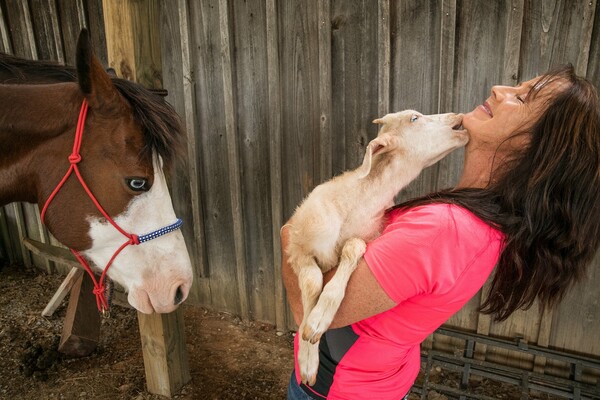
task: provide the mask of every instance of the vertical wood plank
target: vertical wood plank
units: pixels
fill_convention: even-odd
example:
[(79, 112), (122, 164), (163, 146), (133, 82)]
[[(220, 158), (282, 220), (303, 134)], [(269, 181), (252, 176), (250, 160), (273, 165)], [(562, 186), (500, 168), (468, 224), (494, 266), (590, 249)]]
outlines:
[(2, 249), (2, 253), (7, 259), (11, 264), (16, 262), (15, 248), (14, 250), (10, 235), (9, 228), (6, 214), (5, 207), (0, 207), (0, 248)]
[(390, 0), (378, 0), (378, 20), (377, 37), (378, 57), (378, 92), (377, 117), (383, 116), (391, 111), (390, 104), (391, 47), (390, 26)]
[(317, 16), (318, 20), (318, 38), (319, 90), (320, 126), (319, 133), (321, 146), (320, 157), (320, 181), (322, 182), (331, 178), (332, 174), (332, 137), (331, 124), (332, 114), (331, 93), (332, 89), (331, 64), (331, 7), (330, 0), (320, 0), (318, 4)]
[(218, 0), (209, 1), (189, 3), (191, 49), (194, 49), (192, 61), (195, 84), (196, 105), (194, 122), (197, 126), (196, 152), (199, 163), (199, 172), (203, 183), (202, 190), (199, 194), (202, 198), (204, 217), (204, 227), (207, 239), (205, 256), (209, 261), (210, 307), (235, 313), (240, 313), (239, 291), (236, 280), (236, 262), (235, 237), (233, 233), (231, 188), (228, 154), (228, 145), (224, 100), (222, 56), (219, 51), (222, 47), (221, 40), (219, 6)]
[[(392, 52), (391, 84), (392, 96), (392, 110), (414, 109), (426, 114), (436, 113), (438, 106), (437, 94), (439, 90), (440, 68), (440, 52), (441, 40), (440, 35), (442, 19), (439, 15), (442, 11), (437, 1), (424, 1), (414, 0), (393, 3), (393, 8), (389, 11), (392, 17), (391, 28), (393, 33)], [(402, 190), (398, 197), (398, 201), (407, 200), (434, 191), (436, 187), (437, 175), (437, 166), (435, 165), (424, 170), (416, 180)]]
[(196, 115), (195, 80), (192, 68), (189, 13), (186, 2), (181, 0), (177, 2), (161, 2), (161, 49), (163, 64), (163, 85), (170, 92), (167, 98), (181, 117), (186, 130), (187, 146), (186, 159), (184, 165), (177, 165), (172, 178), (173, 201), (176, 212), (186, 222), (183, 227), (183, 231), (194, 268), (194, 284), (190, 294), (191, 300), (203, 304), (210, 304), (210, 288), (205, 277), (209, 275), (206, 254), (206, 243), (201, 192), (202, 182), (199, 173), (199, 158), (197, 154), (197, 140)]
[(581, 26), (580, 42), (579, 51), (575, 64), (576, 73), (584, 77), (587, 73), (588, 64), (591, 45), (591, 40), (593, 32), (597, 0), (591, 0), (584, 3), (583, 16)]
[(596, 3), (594, 20), (592, 34), (590, 42), (590, 49), (587, 70), (587, 76), (594, 84), (597, 89), (600, 89), (600, 2)]
[(71, 289), (70, 296), (58, 350), (61, 352), (70, 356), (81, 357), (91, 354), (95, 349), (99, 341), (101, 320), (100, 315), (97, 311), (95, 300), (95, 296), (91, 295), (94, 288), (94, 285), (90, 277), (85, 273), (81, 273), (75, 280), (73, 287)]
[(6, 53), (13, 54), (12, 45), (9, 34), (10, 29), (7, 25), (7, 22), (5, 17), (5, 13), (3, 10), (2, 4), (0, 2), (0, 51)]
[(158, 0), (146, 0), (142, 2), (134, 1), (131, 5), (132, 13), (134, 17), (132, 21), (135, 38), (134, 55), (136, 66), (136, 81), (148, 88), (163, 88), (162, 75), (161, 46), (160, 41), (160, 30), (155, 28), (149, 29), (149, 27), (156, 27), (159, 23), (159, 4)]
[[(341, 1), (333, 0), (331, 4), (331, 40), (331, 80), (332, 114), (331, 128), (332, 134), (336, 139), (332, 141), (333, 174), (337, 175), (348, 169), (354, 169), (362, 163), (368, 142), (377, 135), (377, 126), (371, 121), (378, 117), (379, 85), (384, 85), (377, 77), (379, 72), (385, 73), (378, 64), (378, 51), (380, 46), (378, 42), (378, 21), (385, 25), (389, 16), (382, 16), (383, 21), (379, 21), (378, 9), (362, 1)], [(389, 81), (384, 89), (389, 95)], [(389, 37), (386, 43), (389, 49)], [(381, 45), (385, 49), (385, 43)]]
[(300, 201), (319, 183), (321, 167), (320, 162), (320, 144), (314, 132), (320, 132), (319, 90), (317, 86), (319, 81), (318, 60), (318, 14), (316, 2), (281, 2), (278, 11), (280, 42), (280, 61), (282, 100), (282, 114), (283, 150), (282, 159), (286, 160), (286, 165), (282, 169), (282, 180), (287, 183), (284, 189), (284, 216), (289, 217)]
[[(440, 50), (439, 79), (437, 113), (458, 112), (454, 105), (454, 90), (455, 78), (454, 74), (455, 58), (456, 30), (457, 7), (456, 0), (443, 0), (441, 6), (440, 21)], [(453, 152), (439, 162), (435, 168), (437, 176), (434, 189), (438, 190), (448, 188), (453, 186), (457, 183), (462, 172), (462, 166), (464, 154), (464, 150), (460, 149)]]
[(102, 4), (104, 17), (107, 23), (106, 35), (108, 66), (114, 69), (119, 77), (133, 81), (137, 81), (137, 67), (135, 58), (134, 31), (133, 22), (135, 19), (131, 0), (104, 0)]
[(220, 47), (224, 105), (225, 128), (229, 169), (230, 194), (233, 228), (235, 256), (235, 265), (240, 313), (243, 318), (249, 318), (249, 312), (247, 284), (244, 225), (242, 206), (238, 142), (236, 133), (237, 129), (234, 96), (230, 42), (228, 6), (227, 0), (218, 0), (219, 13)]
[(38, 47), (37, 55), (38, 59), (45, 60), (52, 60), (64, 63), (64, 53), (62, 47), (58, 21), (58, 14), (55, 1), (41, 0), (36, 3), (36, 6), (31, 8), (32, 17), (35, 28)]
[(271, 207), (273, 255), (273, 273), (275, 285), (275, 322), (278, 330), (293, 329), (295, 324), (287, 306), (281, 274), (281, 253), (280, 228), (283, 224), (282, 183), (281, 175), (282, 161), (281, 157), (282, 147), (281, 139), (282, 135), (281, 122), (281, 87), (279, 67), (279, 49), (278, 40), (279, 34), (277, 26), (277, 10), (275, 0), (266, 0), (266, 29), (267, 51), (268, 98), (267, 102), (269, 111), (267, 121), (269, 136), (270, 198)]
[[(273, 214), (277, 211), (270, 206), (270, 191), (281, 191), (280, 182), (275, 188), (271, 184), (270, 143), (269, 118), (274, 112), (269, 106), (269, 60), (268, 25), (267, 5), (265, 1), (231, 2), (230, 24), (233, 28), (230, 32), (231, 44), (237, 50), (232, 53), (231, 62), (234, 67), (234, 84), (237, 138), (243, 217), (243, 242), (246, 256), (245, 271), (248, 284), (249, 310), (252, 318), (264, 321), (276, 321), (277, 307), (284, 307), (285, 303), (278, 306), (275, 302), (276, 285), (275, 272), (272, 267), (279, 264), (279, 260), (274, 260), (273, 239), (279, 243), (279, 239), (273, 237)], [(264, 190), (251, 190), (260, 187)]]
[[(59, 18), (61, 31), (62, 33), (64, 49), (64, 57), (67, 64), (75, 65), (75, 59), (76, 45), (79, 34), (82, 28), (87, 27), (85, 8), (82, 0), (57, 0), (57, 8), (59, 11)], [(95, 46), (97, 41), (97, 37), (91, 37)]]

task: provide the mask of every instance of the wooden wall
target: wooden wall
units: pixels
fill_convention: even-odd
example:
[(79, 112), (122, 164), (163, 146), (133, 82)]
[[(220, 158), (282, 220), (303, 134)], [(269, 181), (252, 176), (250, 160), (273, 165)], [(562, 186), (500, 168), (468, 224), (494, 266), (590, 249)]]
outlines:
[[(295, 328), (284, 302), (279, 270), (279, 228), (292, 213), (299, 201), (317, 184), (335, 174), (359, 164), (368, 141), (378, 132), (371, 120), (389, 111), (412, 108), (428, 113), (469, 111), (488, 97), (493, 84), (513, 85), (543, 72), (553, 65), (569, 62), (600, 87), (600, 5), (595, 1), (409, 1), (363, 1), (353, 0), (289, 1), (262, 0), (246, 1), (208, 0), (200, 2), (177, 1), (161, 3), (163, 82), (170, 92), (169, 98), (186, 121), (189, 139), (188, 164), (173, 183), (177, 206), (186, 221), (195, 221), (188, 231), (197, 267), (196, 301), (209, 307)], [(542, 314), (535, 308), (518, 313), (501, 325), (478, 313), (479, 294), (447, 324), (484, 334), (512, 338), (520, 335), (530, 342), (600, 356), (600, 336), (589, 332), (600, 332), (600, 260), (596, 260), (588, 278), (553, 312)], [(398, 199), (404, 199), (454, 185), (461, 171), (463, 153), (459, 150), (425, 172)], [(516, 363), (531, 364), (533, 360), (518, 359)]]
[[(136, 63), (136, 71), (148, 71), (142, 81), (155, 87), (161, 83), (169, 92), (168, 98), (185, 121), (188, 139), (187, 162), (171, 178), (174, 205), (185, 222), (184, 233), (197, 272), (191, 302), (277, 325), (281, 329), (295, 327), (286, 305), (279, 268), (279, 229), (303, 197), (318, 183), (360, 163), (367, 143), (378, 133), (371, 120), (388, 112), (412, 107), (425, 113), (466, 112), (487, 98), (492, 84), (512, 85), (537, 75), (556, 63), (573, 62), (578, 72), (600, 85), (600, 5), (596, 0), (496, 0), (492, 1), (442, 0), (315, 0), (308, 1), (278, 0), (128, 1), (136, 7), (151, 7), (147, 24), (124, 20), (117, 1), (40, 1), (41, 8), (29, 7), (26, 1), (0, 0), (0, 50), (34, 58), (48, 58), (70, 61), (77, 32), (81, 26), (89, 26), (101, 53), (111, 39), (115, 49), (121, 42), (126, 50), (109, 55), (100, 53), (125, 77), (128, 63)], [(501, 325), (476, 311), (481, 301), (479, 294), (447, 324), (483, 334), (512, 338), (520, 335), (530, 342), (600, 357), (600, 274), (600, 258), (596, 259), (588, 278), (553, 312), (542, 314), (535, 308), (517, 313)], [(12, 205), (0, 210), (0, 228), (10, 232), (11, 244), (3, 247), (16, 260), (41, 264), (19, 246), (20, 237), (42, 235), (30, 206)], [(461, 171), (463, 154), (459, 150), (426, 171), (399, 196), (401, 200), (454, 185)], [(104, 39), (102, 20), (122, 27), (123, 35)], [(554, 368), (542, 360), (516, 358), (514, 362), (525, 367)], [(151, 54), (144, 54), (148, 39), (153, 44)], [(506, 358), (506, 354), (487, 354), (491, 358)]]

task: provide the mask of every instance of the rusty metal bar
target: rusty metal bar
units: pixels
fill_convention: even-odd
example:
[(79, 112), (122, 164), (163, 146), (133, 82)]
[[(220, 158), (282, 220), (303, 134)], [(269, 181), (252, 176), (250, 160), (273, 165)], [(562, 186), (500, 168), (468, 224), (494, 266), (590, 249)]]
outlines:
[[(464, 340), (466, 345), (462, 356), (434, 350), (423, 351), (421, 358), (422, 362), (425, 366), (422, 382), (415, 385), (412, 392), (420, 395), (421, 400), (426, 399), (429, 391), (434, 390), (452, 399), (465, 400), (471, 399), (480, 400), (493, 400), (493, 398), (483, 394), (471, 393), (468, 385), (471, 377), (476, 376), (511, 385), (521, 392), (521, 400), (529, 399), (532, 391), (549, 394), (563, 398), (577, 400), (585, 400), (600, 399), (600, 380), (594, 384), (582, 382), (584, 368), (593, 369), (600, 372), (600, 360), (571, 354), (529, 344), (520, 338), (512, 341), (493, 338), (486, 336), (444, 328), (440, 328), (435, 333)], [(507, 366), (487, 361), (474, 359), (474, 348), (477, 343), (527, 354), (545, 357), (549, 359), (566, 363), (570, 366), (570, 375), (568, 379)], [(458, 388), (431, 382), (430, 371), (437, 366), (445, 370), (453, 372), (460, 376), (455, 384)]]

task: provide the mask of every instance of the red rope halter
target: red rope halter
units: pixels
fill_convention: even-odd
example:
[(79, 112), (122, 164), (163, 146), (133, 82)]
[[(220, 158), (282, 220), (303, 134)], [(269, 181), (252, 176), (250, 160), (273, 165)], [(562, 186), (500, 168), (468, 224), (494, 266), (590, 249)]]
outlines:
[[(123, 249), (129, 245), (136, 245), (140, 244), (140, 238), (135, 234), (128, 233), (117, 224), (105, 211), (84, 181), (77, 165), (82, 159), (80, 154), (80, 150), (84, 128), (88, 107), (88, 102), (84, 98), (81, 108), (78, 121), (72, 153), (68, 158), (70, 165), (68, 170), (46, 201), (41, 212), (41, 219), (44, 223), (45, 214), (51, 201), (52, 201), (74, 170), (79, 181), (90, 198), (96, 207), (109, 222), (127, 239), (115, 252), (108, 262), (101, 275), (99, 280), (97, 280), (90, 266), (81, 255), (77, 251), (70, 249), (71, 251), (90, 276), (94, 284), (93, 294), (95, 293), (98, 310), (104, 314), (108, 311), (109, 307), (105, 294), (105, 280), (107, 272), (114, 260)], [(160, 229), (144, 236), (144, 241), (157, 237), (177, 229), (181, 226), (181, 220), (178, 219), (176, 223)]]

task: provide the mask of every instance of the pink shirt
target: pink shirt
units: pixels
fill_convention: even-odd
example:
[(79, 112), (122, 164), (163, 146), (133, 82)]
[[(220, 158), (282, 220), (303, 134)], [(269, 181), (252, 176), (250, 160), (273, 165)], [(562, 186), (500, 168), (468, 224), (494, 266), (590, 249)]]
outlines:
[(358, 337), (338, 363), (329, 390), (328, 399), (359, 399), (398, 400), (407, 393), (416, 378), (420, 368), (420, 343), (469, 301), (483, 286), (497, 262), (503, 245), (503, 234), (486, 224), (469, 211), (458, 206), (445, 204), (433, 204), (414, 208), (407, 211), (395, 210), (390, 213), (388, 224), (381, 236), (369, 244), (364, 259), (383, 289), (398, 305), (385, 312), (353, 324), (351, 328)]

